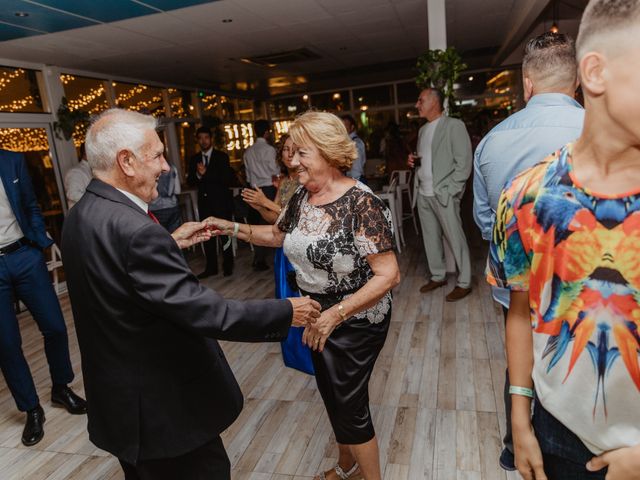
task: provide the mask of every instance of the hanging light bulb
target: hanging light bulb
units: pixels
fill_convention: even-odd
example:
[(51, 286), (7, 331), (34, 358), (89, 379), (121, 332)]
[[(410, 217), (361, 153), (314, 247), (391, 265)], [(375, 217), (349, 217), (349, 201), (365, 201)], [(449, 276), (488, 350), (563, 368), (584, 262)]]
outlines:
[(554, 21), (551, 26), (550, 28), (550, 32), (555, 34), (559, 33), (559, 28), (556, 22)]

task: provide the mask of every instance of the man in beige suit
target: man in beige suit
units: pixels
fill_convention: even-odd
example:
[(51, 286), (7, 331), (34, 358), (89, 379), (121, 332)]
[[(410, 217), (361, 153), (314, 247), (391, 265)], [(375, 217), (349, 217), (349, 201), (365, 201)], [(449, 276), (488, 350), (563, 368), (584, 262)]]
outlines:
[[(430, 281), (419, 289), (423, 293), (444, 286), (446, 282), (446, 265), (444, 253), (443, 236), (451, 247), (458, 271), (456, 287), (446, 297), (446, 301), (457, 301), (471, 292), (471, 266), (469, 249), (462, 225), (460, 214), (460, 203), (472, 166), (471, 142), (464, 123), (458, 119), (450, 118), (443, 114), (443, 94), (436, 89), (426, 88), (420, 94), (416, 106), (420, 116), (428, 121), (419, 131), (417, 151), (421, 161), (416, 171), (413, 200), (417, 204), (429, 269), (431, 273)], [(409, 155), (409, 166), (414, 167), (415, 156)]]

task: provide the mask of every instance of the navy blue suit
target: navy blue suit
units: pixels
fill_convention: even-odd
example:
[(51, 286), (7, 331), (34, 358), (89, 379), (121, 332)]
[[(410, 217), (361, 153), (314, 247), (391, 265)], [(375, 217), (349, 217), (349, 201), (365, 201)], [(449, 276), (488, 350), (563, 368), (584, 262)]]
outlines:
[(0, 365), (6, 381), (20, 411), (27, 411), (36, 407), (39, 401), (31, 374), (21, 348), (21, 336), (12, 300), (14, 295), (26, 305), (35, 319), (44, 338), (46, 355), (53, 384), (66, 385), (74, 379), (69, 354), (67, 332), (60, 306), (51, 282), (42, 250), (54, 243), (46, 234), (45, 225), (22, 154), (0, 150), (0, 177), (11, 207), (27, 243), (14, 251), (0, 256)]

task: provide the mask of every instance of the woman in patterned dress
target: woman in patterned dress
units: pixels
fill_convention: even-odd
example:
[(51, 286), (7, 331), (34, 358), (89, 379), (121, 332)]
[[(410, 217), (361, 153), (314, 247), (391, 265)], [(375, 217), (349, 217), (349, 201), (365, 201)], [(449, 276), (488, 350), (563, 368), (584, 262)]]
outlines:
[(321, 303), (323, 310), (320, 319), (304, 328), (303, 341), (314, 350), (312, 357), (318, 386), (339, 447), (339, 457), (337, 466), (315, 478), (328, 480), (363, 478), (367, 480), (381, 480), (378, 447), (369, 407), (368, 384), (376, 360), (387, 336), (391, 314), (391, 289), (399, 283), (400, 277), (394, 247), (391, 215), (384, 203), (363, 184), (344, 175), (356, 157), (356, 149), (340, 119), (332, 114), (321, 112), (307, 112), (296, 119), (289, 132), (296, 148), (293, 164), (298, 170), (298, 179), (302, 186), (296, 191), (273, 227), (265, 226), (240, 225), (221, 219), (210, 219), (216, 234), (234, 234), (240, 239), (266, 246), (284, 246), (285, 253), (295, 268), (297, 284), (301, 291)]
[[(284, 134), (280, 139), (277, 152), (277, 160), (285, 174), (279, 178), (278, 190), (275, 199), (272, 201), (265, 196), (261, 189), (244, 188), (242, 192), (242, 199), (259, 212), (264, 219), (271, 224), (275, 223), (279, 215), (287, 204), (299, 186), (297, 170), (291, 163), (293, 159), (294, 149), (293, 142), (288, 134)], [(283, 359), (286, 366), (314, 375), (314, 371), (309, 348), (301, 342), (303, 327), (291, 326), (287, 339), (281, 342)], [(298, 289), (293, 287), (287, 279), (295, 270), (284, 253), (283, 247), (276, 248), (274, 259), (274, 269), (276, 298), (285, 298), (296, 297), (300, 295)]]

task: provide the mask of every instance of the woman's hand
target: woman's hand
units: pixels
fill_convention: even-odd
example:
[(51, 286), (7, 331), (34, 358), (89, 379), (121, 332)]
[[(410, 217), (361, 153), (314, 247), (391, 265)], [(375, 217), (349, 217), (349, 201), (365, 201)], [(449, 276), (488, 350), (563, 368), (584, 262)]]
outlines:
[(187, 222), (183, 224), (171, 234), (178, 245), (181, 249), (187, 248), (198, 243), (209, 240), (212, 235), (206, 223), (207, 222)]
[(607, 467), (608, 469), (606, 476), (606, 480), (636, 480), (640, 479), (640, 445), (635, 445), (637, 446), (617, 449), (607, 452), (597, 457), (592, 458), (586, 465), (587, 470), (595, 472)]
[(307, 325), (303, 333), (302, 342), (315, 351), (322, 352), (327, 339), (340, 322), (341, 319), (338, 313), (332, 308), (322, 312), (320, 316), (313, 325)]
[(234, 222), (228, 220), (217, 218), (212, 216), (204, 219), (202, 223), (206, 225), (207, 230), (209, 231), (211, 236), (229, 235), (233, 230), (234, 226)]
[(254, 189), (250, 188), (244, 188), (241, 193), (243, 200), (251, 206), (255, 208), (258, 207), (265, 207), (265, 201), (268, 200), (260, 188), (256, 187)]
[(547, 480), (543, 467), (543, 459), (539, 444), (536, 438), (533, 430), (529, 423), (528, 427), (523, 427), (519, 429), (514, 427), (513, 434), (515, 461), (518, 472), (521, 474), (524, 480)]

